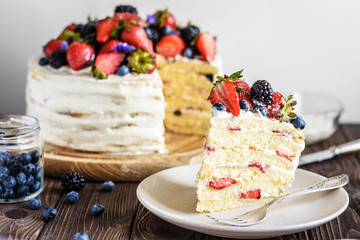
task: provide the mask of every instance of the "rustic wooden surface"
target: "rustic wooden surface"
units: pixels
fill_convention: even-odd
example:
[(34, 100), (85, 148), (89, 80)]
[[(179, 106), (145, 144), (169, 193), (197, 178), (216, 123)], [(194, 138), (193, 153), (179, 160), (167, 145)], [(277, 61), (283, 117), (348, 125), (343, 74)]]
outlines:
[[(40, 210), (29, 210), (26, 202), (14, 204), (0, 204), (0, 239), (71, 239), (76, 232), (85, 232), (93, 239), (196, 239), (223, 240), (227, 238), (220, 238), (185, 229), (166, 222), (145, 209), (136, 198), (136, 189), (139, 182), (128, 182), (116, 183), (114, 190), (110, 192), (102, 192), (100, 182), (87, 182), (85, 187), (80, 193), (80, 201), (72, 205), (65, 203), (65, 195), (61, 188), (59, 178), (45, 177), (45, 189), (40, 195), (43, 205)], [(315, 163), (301, 167), (328, 177), (346, 172), (350, 177), (350, 183), (344, 187), (349, 194), (350, 200), (349, 205), (345, 212), (335, 219), (321, 226), (306, 231), (271, 239), (280, 239), (284, 240), (293, 239), (330, 239), (351, 238), (360, 239), (360, 152), (336, 157), (321, 163)], [(360, 138), (360, 125), (345, 125), (340, 127), (333, 137), (325, 142), (306, 147), (305, 153), (321, 150), (333, 145)], [(47, 223), (42, 220), (41, 213), (48, 206), (54, 207), (59, 211), (55, 219)], [(90, 206), (98, 202), (106, 207), (103, 216), (91, 216), (90, 211)]]
[(60, 177), (67, 172), (76, 171), (83, 175), (87, 180), (100, 181), (108, 180), (117, 181), (140, 181), (156, 172), (173, 167), (189, 164), (189, 159), (198, 154), (203, 150), (203, 137), (178, 134), (166, 132), (165, 138), (166, 145), (168, 152), (163, 154), (126, 155), (104, 154), (99, 153), (77, 152), (67, 149), (60, 149), (46, 144), (44, 153), (45, 163), (45, 174), (49, 176)]

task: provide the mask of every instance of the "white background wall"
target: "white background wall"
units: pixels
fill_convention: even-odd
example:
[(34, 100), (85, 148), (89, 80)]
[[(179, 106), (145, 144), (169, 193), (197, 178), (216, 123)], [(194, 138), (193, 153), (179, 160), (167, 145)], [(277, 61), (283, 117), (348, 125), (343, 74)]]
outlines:
[(186, 24), (188, 20), (218, 37), (218, 51), (223, 59), (225, 73), (231, 73), (241, 68), (245, 68), (245, 78), (250, 82), (260, 79), (268, 79), (272, 84), (273, 88), (294, 89), (301, 91), (314, 91), (339, 97), (346, 109), (341, 121), (346, 122), (360, 122), (360, 92), (360, 1), (356, 0), (226, 0), (219, 1), (211, 0), (135, 0), (126, 2), (110, 0), (103, 1), (89, 0), (0, 0), (0, 113), (23, 113), (25, 109), (25, 102), (24, 98), (27, 68), (27, 61), (30, 56), (40, 52), (42, 47), (49, 39), (57, 37), (64, 27), (72, 22), (85, 22), (88, 15), (101, 18), (112, 14), (116, 5), (127, 3), (137, 7), (140, 15), (144, 16), (167, 6), (180, 23)]

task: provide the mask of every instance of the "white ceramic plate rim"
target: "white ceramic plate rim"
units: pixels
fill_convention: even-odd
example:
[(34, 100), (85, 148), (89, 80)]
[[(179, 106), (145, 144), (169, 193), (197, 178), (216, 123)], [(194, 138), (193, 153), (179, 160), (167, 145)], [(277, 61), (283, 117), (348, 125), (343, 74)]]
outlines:
[[(224, 237), (235, 237), (239, 238), (244, 237), (249, 238), (272, 237), (303, 231), (323, 224), (337, 217), (347, 208), (349, 201), (349, 196), (343, 188), (334, 191), (339, 191), (338, 195), (343, 198), (340, 207), (325, 217), (320, 218), (316, 220), (304, 223), (277, 227), (267, 227), (266, 224), (262, 224), (261, 228), (254, 228), (255, 225), (248, 227), (237, 227), (224, 225), (214, 222), (202, 222), (192, 221), (191, 216), (185, 219), (183, 215), (179, 212), (172, 212), (161, 202), (157, 201), (152, 198), (156, 193), (147, 188), (147, 186), (155, 181), (157, 176), (165, 176), (170, 173), (175, 174), (178, 172), (189, 172), (189, 177), (192, 177), (192, 181), (195, 181), (195, 176), (193, 175), (194, 169), (200, 169), (200, 164), (177, 167), (161, 171), (150, 176), (142, 181), (137, 188), (137, 196), (139, 200), (148, 210), (164, 220), (179, 226), (192, 230), (212, 235)], [(296, 171), (309, 177), (310, 178), (315, 178), (317, 182), (326, 178), (322, 176), (302, 169), (297, 169)], [(201, 213), (195, 213), (203, 216), (205, 221), (208, 217)], [(294, 181), (301, 181), (301, 179), (297, 179)], [(182, 179), (177, 180), (181, 183)], [(194, 183), (194, 191), (196, 190)]]

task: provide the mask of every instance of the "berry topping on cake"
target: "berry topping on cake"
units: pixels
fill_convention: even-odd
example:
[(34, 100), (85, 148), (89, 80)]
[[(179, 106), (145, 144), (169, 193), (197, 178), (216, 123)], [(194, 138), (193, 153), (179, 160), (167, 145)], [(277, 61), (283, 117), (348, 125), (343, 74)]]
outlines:
[(178, 28), (177, 27), (176, 20), (174, 16), (166, 9), (164, 10), (159, 10), (155, 13), (156, 17), (155, 25), (159, 26), (160, 27), (168, 26), (174, 29)]
[(210, 94), (209, 99), (212, 104), (214, 104), (218, 102), (222, 103), (226, 108), (226, 111), (231, 113), (235, 116), (238, 116), (240, 112), (238, 96), (235, 87), (230, 81), (224, 80), (220, 80), (218, 81), (217, 81), (212, 90)]
[(187, 45), (191, 45), (192, 41), (200, 34), (200, 30), (197, 26), (191, 25), (189, 25), (187, 26), (181, 30), (181, 35), (184, 41)]
[(295, 128), (300, 128), (298, 129), (303, 130), (305, 128), (306, 124), (304, 120), (301, 118), (303, 117), (297, 116), (293, 119), (291, 119), (291, 123), (293, 124)]
[(219, 179), (210, 181), (209, 183), (209, 187), (210, 186), (214, 188), (219, 190), (230, 186), (235, 184), (236, 182), (237, 181), (231, 178), (221, 178)]
[(150, 73), (155, 70), (155, 61), (154, 57), (149, 54), (146, 50), (145, 50), (138, 49), (131, 53), (127, 59), (129, 64), (128, 65), (132, 71), (139, 73)]
[(215, 38), (209, 34), (207, 33), (200, 33), (198, 37), (196, 42), (196, 46), (199, 51), (206, 62), (211, 62), (214, 60), (216, 52), (216, 45)]
[(239, 78), (234, 80), (236, 81), (233, 83), (236, 87), (236, 88), (239, 98), (240, 101), (243, 100), (247, 102), (248, 104), (248, 109), (250, 109), (254, 106), (253, 105), (250, 95), (251, 88), (250, 87), (245, 81)]
[(130, 70), (128, 66), (124, 65), (122, 65), (122, 67), (121, 65), (117, 71), (117, 73), (119, 76), (123, 76), (128, 74), (129, 72), (130, 74)]
[(271, 104), (273, 101), (273, 90), (270, 84), (270, 83), (265, 80), (258, 80), (252, 85), (251, 90), (251, 98), (255, 104), (256, 103), (258, 105), (266, 106)]
[(161, 39), (156, 45), (156, 52), (164, 56), (165, 57), (174, 57), (179, 54), (184, 50), (185, 46), (185, 44), (181, 37), (180, 37), (176, 35), (168, 35), (161, 38)]
[(50, 62), (50, 66), (56, 69), (57, 69), (63, 66), (67, 65), (66, 52), (66, 51), (62, 49), (57, 49), (59, 50), (56, 50), (51, 54), (49, 62)]
[(217, 111), (226, 111), (226, 106), (223, 104), (219, 102), (215, 102), (217, 103), (214, 103), (211, 109), (212, 112)]
[(148, 37), (153, 43), (154, 47), (159, 40), (160, 38), (160, 36), (156, 28), (152, 27), (148, 27), (146, 28), (145, 29), (146, 33)]
[(114, 19), (119, 20), (123, 20), (125, 23), (139, 25), (139, 26), (144, 28), (147, 27), (147, 22), (139, 16), (136, 14), (125, 12), (121, 13), (115, 13), (114, 15)]
[(138, 14), (137, 9), (134, 7), (130, 5), (118, 5), (120, 6), (116, 6), (115, 11), (115, 13), (119, 13), (117, 12), (121, 13), (126, 12), (136, 14)]
[(83, 69), (85, 65), (94, 59), (95, 55), (94, 49), (89, 45), (84, 43), (76, 42), (75, 42), (71, 44), (66, 53), (66, 58), (68, 62), (70, 67), (74, 70), (78, 70)]
[(121, 43), (120, 40), (114, 39), (113, 39), (109, 41), (103, 45), (100, 49), (98, 53), (99, 55), (103, 53), (115, 52), (115, 47), (116, 49), (117, 45)]
[(110, 34), (115, 27), (118, 26), (119, 22), (117, 20), (108, 18), (99, 22), (96, 29), (97, 30), (97, 34), (96, 39), (98, 42), (103, 43), (107, 42), (110, 38)]
[(273, 95), (273, 102), (269, 105), (267, 106), (268, 114), (267, 116), (270, 118), (274, 118), (278, 120), (282, 117), (281, 116), (280, 110), (284, 107), (283, 100), (284, 102), (284, 98), (282, 94), (278, 92), (274, 92)]
[(249, 110), (250, 106), (248, 102), (249, 101), (244, 100), (240, 100), (239, 103), (240, 109), (245, 111), (246, 112)]
[[(107, 75), (114, 74), (118, 69), (122, 61), (124, 60), (125, 56), (123, 53), (115, 52), (109, 52), (107, 53), (103, 53), (98, 55), (95, 61), (95, 68), (94, 73), (97, 78), (102, 79), (107, 78)], [(106, 77), (103, 75), (105, 73)]]
[(261, 197), (261, 193), (260, 189), (256, 189), (254, 190), (250, 190), (240, 194), (239, 198), (244, 199), (260, 199)]
[(253, 112), (255, 113), (259, 113), (263, 116), (265, 116), (263, 117), (267, 116), (268, 112), (267, 108), (265, 106), (257, 105), (255, 107), (254, 105)]
[(153, 46), (152, 41), (148, 38), (144, 28), (141, 27), (136, 25), (132, 25), (130, 26), (132, 27), (123, 29), (121, 33), (121, 40), (128, 43), (129, 44), (141, 49), (146, 50), (152, 55), (154, 55)]
[(50, 58), (51, 54), (56, 50), (61, 49), (66, 50), (66, 49), (68, 45), (66, 41), (60, 39), (58, 40), (51, 40), (45, 45), (43, 49), (44, 53), (47, 58)]

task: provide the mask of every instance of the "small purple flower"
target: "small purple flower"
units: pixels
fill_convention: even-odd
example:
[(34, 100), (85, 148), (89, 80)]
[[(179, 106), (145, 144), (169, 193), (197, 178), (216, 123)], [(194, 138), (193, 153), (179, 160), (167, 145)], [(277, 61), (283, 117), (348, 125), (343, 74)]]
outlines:
[(116, 45), (114, 51), (117, 52), (131, 52), (131, 51), (135, 50), (135, 47), (131, 45), (127, 44), (129, 43), (120, 42), (120, 43)]
[(147, 21), (149, 25), (151, 25), (155, 24), (156, 20), (156, 15), (154, 14), (152, 15), (148, 15), (147, 17)]
[(66, 50), (67, 49), (69, 45), (67, 41), (63, 41), (60, 48), (64, 50)]

